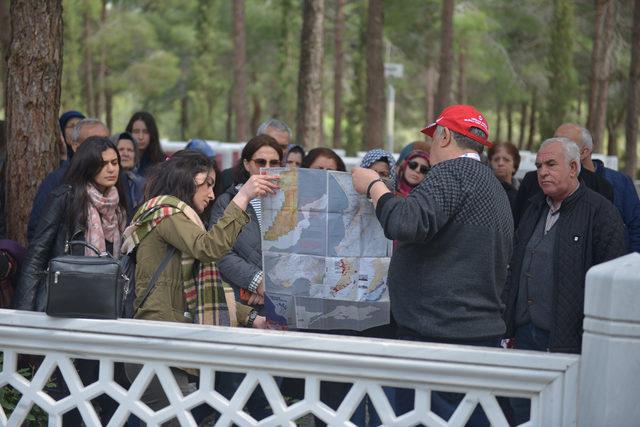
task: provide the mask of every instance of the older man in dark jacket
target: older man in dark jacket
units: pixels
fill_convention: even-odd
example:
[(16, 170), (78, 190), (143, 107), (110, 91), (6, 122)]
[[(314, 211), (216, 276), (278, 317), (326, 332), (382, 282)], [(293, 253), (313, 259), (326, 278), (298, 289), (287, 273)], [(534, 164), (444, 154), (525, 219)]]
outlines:
[(530, 203), (518, 227), (508, 281), (503, 296), (506, 306), (505, 317), (508, 337), (515, 337), (516, 348), (535, 350), (579, 353), (581, 349), (585, 277), (588, 269), (595, 265), (625, 254), (623, 224), (619, 214), (611, 202), (579, 182), (580, 160), (577, 144), (566, 138), (552, 138), (543, 143), (536, 159), (538, 181), (543, 191), (530, 199)]
[[(536, 159), (537, 179), (542, 191), (531, 198), (517, 229), (514, 249), (509, 275), (503, 296), (506, 305), (505, 318), (507, 337), (515, 338), (515, 348), (530, 350), (580, 353), (583, 329), (585, 276), (590, 267), (622, 255), (625, 251), (623, 223), (616, 209), (611, 202), (578, 180), (581, 166), (578, 146), (571, 139), (556, 137), (543, 142)], [(530, 402), (526, 399), (512, 398), (512, 423), (518, 425), (527, 421), (530, 415)]]

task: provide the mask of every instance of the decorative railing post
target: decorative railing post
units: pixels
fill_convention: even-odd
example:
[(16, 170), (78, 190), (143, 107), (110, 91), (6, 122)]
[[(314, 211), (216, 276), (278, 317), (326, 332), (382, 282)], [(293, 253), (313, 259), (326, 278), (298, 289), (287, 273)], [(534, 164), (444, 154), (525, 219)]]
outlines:
[(620, 426), (637, 425), (640, 419), (640, 405), (637, 400), (640, 395), (640, 254), (634, 253), (594, 267), (588, 272), (586, 280), (584, 332), (580, 365), (578, 425), (582, 427), (589, 426)]

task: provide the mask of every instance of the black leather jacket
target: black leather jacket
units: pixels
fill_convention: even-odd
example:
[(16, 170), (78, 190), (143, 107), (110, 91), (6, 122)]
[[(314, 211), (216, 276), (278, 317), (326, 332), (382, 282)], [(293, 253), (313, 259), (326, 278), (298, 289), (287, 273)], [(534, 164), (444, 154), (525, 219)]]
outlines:
[[(64, 254), (65, 250), (65, 243), (69, 240), (84, 240), (84, 228), (77, 223), (73, 230), (69, 230), (65, 220), (67, 214), (66, 210), (70, 201), (71, 191), (71, 186), (63, 185), (52, 191), (49, 197), (42, 215), (39, 221), (34, 238), (30, 242), (14, 298), (13, 307), (22, 310), (43, 311), (46, 303), (45, 272), (51, 259)], [(77, 246), (71, 249), (73, 254), (81, 255), (85, 252), (81, 246)]]

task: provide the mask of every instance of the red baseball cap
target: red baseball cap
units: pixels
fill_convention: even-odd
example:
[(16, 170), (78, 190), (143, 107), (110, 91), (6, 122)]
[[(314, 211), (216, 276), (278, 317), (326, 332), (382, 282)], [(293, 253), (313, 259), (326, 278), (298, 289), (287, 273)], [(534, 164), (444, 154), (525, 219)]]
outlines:
[[(489, 132), (489, 127), (483, 115), (473, 107), (468, 105), (452, 105), (445, 108), (435, 122), (422, 129), (421, 132), (432, 137), (438, 125), (445, 127), (453, 131), (470, 138), (490, 148), (494, 145), (488, 140)], [(487, 137), (483, 138), (470, 132), (471, 127), (476, 127), (484, 131)]]

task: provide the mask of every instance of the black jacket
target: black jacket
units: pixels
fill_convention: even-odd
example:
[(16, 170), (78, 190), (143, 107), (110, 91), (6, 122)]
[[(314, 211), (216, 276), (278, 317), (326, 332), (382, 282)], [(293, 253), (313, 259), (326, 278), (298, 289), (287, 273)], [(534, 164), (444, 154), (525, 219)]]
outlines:
[[(526, 173), (521, 182), (515, 201), (515, 206), (512, 204), (514, 215), (514, 224), (517, 229), (520, 220), (524, 214), (528, 206), (530, 199), (537, 194), (543, 194), (537, 179), (537, 171), (531, 171)], [(600, 194), (613, 203), (614, 197), (613, 188), (610, 183), (603, 178), (592, 172), (582, 167), (578, 177), (580, 181), (587, 187)]]
[[(248, 204), (246, 211), (250, 218), (250, 222), (244, 226), (237, 239), (233, 248), (227, 255), (216, 263), (223, 279), (233, 287), (237, 299), (241, 288), (246, 289), (255, 275), (262, 270), (261, 234), (258, 221), (257, 216), (251, 204)], [(209, 226), (215, 224), (224, 213), (224, 211), (238, 191), (235, 187), (231, 187), (216, 199), (210, 215)]]
[[(553, 277), (552, 328), (550, 332), (549, 351), (579, 353), (581, 350), (585, 279), (587, 271), (593, 266), (625, 254), (623, 224), (618, 212), (610, 202), (584, 185), (580, 185), (578, 189), (561, 204), (560, 216), (554, 227), (557, 227), (553, 255)], [(515, 332), (515, 311), (520, 277), (527, 244), (533, 233), (541, 215), (545, 215), (546, 198), (541, 192), (530, 199), (529, 207), (524, 214), (516, 232), (515, 243), (506, 286), (502, 295), (506, 308), (504, 316), (507, 327), (507, 337), (513, 337)]]
[[(63, 185), (52, 191), (40, 218), (34, 236), (30, 242), (14, 298), (13, 306), (17, 309), (43, 311), (46, 303), (46, 289), (44, 281), (44, 274), (51, 259), (64, 254), (66, 240), (84, 240), (84, 228), (77, 224), (73, 230), (69, 230), (66, 221), (66, 208), (68, 207), (71, 195), (71, 186)], [(73, 254), (81, 255), (85, 252), (82, 247), (77, 246), (71, 249)]]

